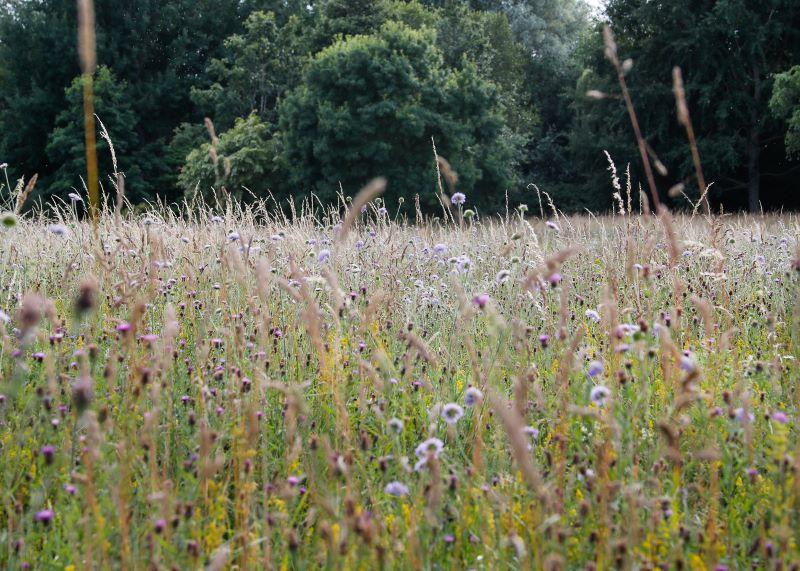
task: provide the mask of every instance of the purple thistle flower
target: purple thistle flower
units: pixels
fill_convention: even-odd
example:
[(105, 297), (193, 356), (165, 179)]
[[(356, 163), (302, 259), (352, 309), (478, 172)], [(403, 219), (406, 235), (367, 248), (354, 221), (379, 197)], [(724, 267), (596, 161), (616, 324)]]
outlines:
[(54, 459), (55, 451), (55, 447), (51, 445), (46, 445), (41, 447), (41, 453), (45, 460), (46, 464), (52, 464)]
[(551, 229), (555, 230), (556, 232), (560, 232), (560, 228), (557, 223), (556, 223), (552, 221), (546, 221), (546, 226)]
[(474, 305), (484, 310), (490, 299), (490, 295), (484, 293), (474, 296), (472, 301)]
[(405, 496), (409, 494), (409, 488), (404, 484), (398, 481), (394, 481), (387, 484), (384, 489), (385, 493), (396, 497), (400, 497)]
[(48, 525), (54, 518), (55, 513), (51, 510), (47, 509), (46, 510), (42, 510), (36, 513), (34, 517), (35, 521), (43, 524)]
[(788, 418), (786, 414), (782, 412), (778, 411), (772, 413), (771, 418), (774, 421), (780, 424), (785, 424), (788, 422)]
[(123, 322), (116, 326), (116, 331), (123, 333), (125, 333), (131, 330), (132, 326), (128, 323), (127, 322)]
[(554, 288), (562, 281), (562, 277), (560, 273), (556, 272), (554, 272), (549, 276), (548, 280), (550, 284), (550, 286)]
[(545, 348), (549, 345), (550, 336), (546, 334), (543, 334), (538, 337), (540, 343), (543, 348)]

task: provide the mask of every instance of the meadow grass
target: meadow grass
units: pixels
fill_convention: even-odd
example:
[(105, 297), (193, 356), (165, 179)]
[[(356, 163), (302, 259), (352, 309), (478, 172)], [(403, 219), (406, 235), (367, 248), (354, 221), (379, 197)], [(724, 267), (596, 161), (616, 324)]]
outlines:
[(798, 334), (798, 219), (794, 216), (636, 216), (524, 218), (519, 211), (500, 219), (408, 222), (392, 218), (373, 199), (362, 212), (270, 216), (258, 205), (188, 211), (179, 216), (158, 207), (135, 217), (102, 213), (96, 228), (63, 208), (58, 223), (35, 214), (0, 232), (0, 567), (45, 569), (136, 568), (549, 569), (689, 569), (798, 568), (800, 529)]

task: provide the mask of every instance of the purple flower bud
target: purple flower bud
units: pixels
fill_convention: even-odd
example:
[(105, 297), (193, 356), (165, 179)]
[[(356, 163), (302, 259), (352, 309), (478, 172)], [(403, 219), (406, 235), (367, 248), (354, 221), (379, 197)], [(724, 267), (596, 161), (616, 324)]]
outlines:
[(45, 525), (49, 525), (49, 524), (54, 518), (54, 511), (47, 509), (46, 510), (42, 510), (36, 513), (34, 517), (35, 521), (41, 523)]

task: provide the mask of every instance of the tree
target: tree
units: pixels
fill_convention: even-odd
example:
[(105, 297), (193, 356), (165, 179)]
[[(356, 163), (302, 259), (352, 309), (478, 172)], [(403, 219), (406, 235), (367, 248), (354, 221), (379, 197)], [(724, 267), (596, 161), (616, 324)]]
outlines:
[[(645, 137), (670, 172), (668, 177), (659, 179), (659, 186), (664, 189), (678, 182), (685, 182), (692, 188), (694, 170), (684, 132), (676, 119), (672, 80), (672, 66), (681, 67), (706, 179), (714, 182), (713, 197), (728, 208), (746, 205), (753, 212), (760, 208), (762, 181), (769, 180), (772, 189), (789, 183), (779, 127), (767, 113), (774, 73), (785, 69), (800, 56), (800, 4), (790, 0), (730, 0), (723, 2), (708, 0), (684, 0), (673, 2), (648, 2), (640, 0), (610, 0), (607, 12), (622, 58), (631, 57), (634, 65), (627, 78)], [(638, 170), (633, 139), (625, 110), (618, 99), (608, 98), (600, 102), (578, 103), (583, 115), (577, 129), (591, 125), (594, 130), (582, 139), (584, 156), (597, 157), (582, 163), (588, 186), (598, 188), (594, 180), (603, 180), (600, 142), (628, 150), (615, 157), (622, 165), (628, 162)], [(596, 83), (589, 87), (613, 94), (617, 92), (615, 73), (603, 58), (601, 41), (595, 38), (593, 54), (587, 54), (586, 66), (595, 77)], [(700, 191), (695, 185), (692, 191), (696, 196)]]
[[(125, 179), (127, 197), (134, 202), (147, 198), (143, 193), (143, 170), (141, 150), (137, 148), (138, 140), (135, 134), (136, 117), (131, 108), (126, 83), (118, 80), (108, 67), (100, 66), (94, 80), (94, 102), (96, 114), (109, 133), (118, 162), (117, 169), (113, 166), (111, 151), (106, 140), (97, 134), (97, 147), (100, 181), (110, 191), (112, 180), (106, 178), (116, 171), (122, 173)], [(58, 167), (50, 177), (49, 192), (65, 199), (68, 193), (77, 190), (83, 194), (82, 182), (86, 175), (85, 149), (84, 144), (83, 77), (79, 76), (73, 80), (65, 95), (66, 107), (57, 117), (46, 148), (48, 158)], [(98, 121), (98, 132), (101, 127)]]
[(333, 45), (319, 53), (306, 69), (303, 84), (287, 96), (280, 108), (280, 128), (283, 133), (284, 159), (292, 181), (299, 188), (316, 191), (323, 200), (333, 200), (341, 185), (350, 194), (374, 176), (383, 175), (389, 179), (388, 200), (420, 194), (424, 206), (436, 205), (436, 178), (431, 139), (435, 140), (440, 155), (448, 158), (460, 176), (459, 183), (461, 191), (483, 196), (483, 204), (497, 207), (509, 181), (512, 153), (503, 133), (504, 126), (498, 109), (496, 89), (479, 76), (473, 65), (460, 72), (444, 68), (441, 52), (435, 46), (435, 34), (429, 30), (412, 30), (402, 24), (389, 22), (375, 36), (355, 36)]
[[(128, 187), (136, 196), (153, 198), (158, 191), (166, 198), (173, 196), (178, 169), (164, 159), (164, 149), (175, 128), (182, 122), (203, 120), (196, 113), (189, 96), (190, 88), (204, 83), (206, 62), (219, 54), (222, 40), (235, 32), (243, 18), (240, 0), (132, 0), (122, 3), (115, 0), (95, 0), (98, 63), (108, 66), (117, 80), (126, 84), (125, 98), (136, 119), (130, 131), (136, 136), (137, 163), (143, 174), (136, 188)], [(76, 4), (74, 0), (9, 0), (0, 5), (0, 67), (3, 80), (0, 84), (0, 151), (14, 176), (40, 174), (37, 190), (44, 196), (63, 189), (63, 165), (53, 161), (47, 150), (57, 118), (69, 105), (64, 96), (73, 79), (80, 73), (76, 51)], [(51, 188), (51, 176), (57, 171), (61, 171), (56, 186)], [(68, 178), (75, 181), (83, 173), (75, 170)]]
[(274, 13), (254, 12), (244, 21), (244, 33), (232, 35), (224, 41), (226, 56), (212, 60), (207, 69), (207, 75), (215, 81), (208, 88), (193, 88), (192, 100), (214, 120), (219, 129), (226, 129), (233, 125), (236, 118), (255, 112), (266, 121), (275, 121), (275, 107), (278, 99), (286, 91), (298, 83), (300, 74), (301, 62), (305, 54), (298, 52), (290, 31), (293, 20), (279, 29)]
[(261, 120), (257, 114), (253, 113), (246, 118), (237, 119), (233, 127), (221, 135), (212, 152), (212, 143), (205, 143), (189, 153), (179, 176), (179, 184), (185, 196), (191, 197), (196, 191), (208, 198), (216, 191), (220, 193), (223, 186), (231, 196), (240, 199), (247, 198), (252, 195), (265, 196), (273, 187), (276, 182), (277, 164), (277, 142), (272, 136), (273, 129)]
[(769, 109), (779, 118), (786, 120), (787, 128), (785, 143), (787, 156), (800, 156), (800, 64), (786, 71), (775, 76), (775, 83)]

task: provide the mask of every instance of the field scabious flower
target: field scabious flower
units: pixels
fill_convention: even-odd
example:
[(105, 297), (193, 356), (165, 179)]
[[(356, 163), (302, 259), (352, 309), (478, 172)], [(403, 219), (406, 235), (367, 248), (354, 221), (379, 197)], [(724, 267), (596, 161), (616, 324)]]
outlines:
[(445, 422), (451, 425), (455, 425), (464, 415), (464, 411), (462, 407), (455, 403), (448, 403), (442, 408), (441, 415)]
[(437, 458), (445, 446), (440, 439), (433, 437), (424, 441), (417, 446), (414, 453), (420, 458), (425, 458), (430, 454)]
[(602, 320), (599, 314), (596, 310), (591, 309), (587, 309), (585, 313), (586, 317), (592, 321), (596, 323), (598, 323)]
[(597, 360), (593, 360), (589, 365), (588, 369), (588, 373), (589, 377), (595, 377), (603, 373), (604, 368), (603, 363)]
[(611, 393), (609, 389), (602, 385), (597, 385), (591, 389), (590, 394), (590, 401), (598, 406), (604, 406)]
[(319, 264), (323, 264), (329, 261), (331, 257), (331, 252), (327, 249), (323, 249), (319, 251), (317, 256), (317, 260)]
[(465, 393), (465, 405), (470, 407), (477, 405), (481, 403), (483, 399), (483, 394), (480, 390), (475, 387), (468, 387)]
[(463, 193), (459, 192), (455, 192), (451, 197), (451, 203), (454, 205), (463, 205), (466, 201), (466, 197)]
[(396, 497), (400, 497), (405, 496), (409, 494), (409, 488), (404, 484), (398, 481), (394, 481), (387, 484), (384, 489), (385, 493)]
[(404, 423), (400, 419), (396, 418), (393, 418), (388, 421), (388, 427), (392, 430), (397, 434), (399, 434), (403, 431), (404, 427)]

